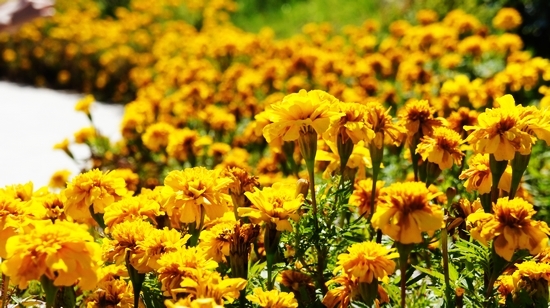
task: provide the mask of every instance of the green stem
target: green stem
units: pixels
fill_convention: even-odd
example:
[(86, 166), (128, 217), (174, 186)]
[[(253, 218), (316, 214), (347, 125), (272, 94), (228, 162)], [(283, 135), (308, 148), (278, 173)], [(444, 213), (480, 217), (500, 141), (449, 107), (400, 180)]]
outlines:
[(145, 274), (141, 274), (135, 269), (131, 263), (130, 259), (131, 253), (129, 250), (126, 254), (125, 259), (126, 266), (130, 279), (132, 283), (134, 296), (134, 307), (139, 307), (140, 295), (142, 289), (143, 283), (145, 280)]
[(273, 290), (273, 280), (272, 276), (274, 260), (275, 258), (275, 254), (273, 253), (266, 253), (267, 265), (267, 272), (268, 276), (267, 279), (267, 290), (269, 291)]
[(57, 293), (59, 289), (60, 288), (54, 285), (52, 280), (49, 279), (46, 275), (42, 275), (40, 279), (41, 284), (44, 292), (46, 296), (46, 306), (47, 308), (51, 308), (56, 307)]
[(445, 293), (447, 305), (445, 306), (450, 307), (452, 300), (450, 281), (449, 272), (449, 265), (448, 242), (448, 234), (446, 226), (442, 231), (441, 242), (442, 247), (443, 263), (444, 276), (445, 286)]
[(191, 230), (192, 235), (188, 242), (190, 247), (192, 247), (197, 246), (201, 231), (203, 227), (204, 223), (205, 214), (205, 210), (201, 205), (201, 215), (198, 229), (196, 226), (196, 222), (191, 224), (195, 226)]
[(509, 162), (505, 160), (501, 161), (497, 161), (492, 153), (491, 155), (490, 153), (490, 168), (492, 176), (491, 198), (491, 202), (496, 203), (499, 196), (499, 190), (498, 185), (503, 174)]
[(492, 211), (492, 207), (491, 194), (489, 193), (484, 193), (486, 194), (482, 194), (478, 197), (480, 197), (480, 201), (484, 210), (485, 213), (491, 213)]
[(415, 244), (403, 244), (399, 242), (396, 242), (396, 247), (399, 253), (399, 258), (401, 277), (400, 283), (401, 295), (401, 303), (400, 307), (406, 308), (406, 274), (408, 267), (408, 258)]

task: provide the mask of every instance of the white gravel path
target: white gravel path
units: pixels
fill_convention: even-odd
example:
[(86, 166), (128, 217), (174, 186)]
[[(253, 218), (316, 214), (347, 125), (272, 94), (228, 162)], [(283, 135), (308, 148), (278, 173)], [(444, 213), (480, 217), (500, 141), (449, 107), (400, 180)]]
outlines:
[[(47, 184), (52, 174), (57, 170), (68, 169), (75, 175), (81, 168), (61, 150), (53, 150), (53, 145), (68, 137), (71, 141), (74, 132), (84, 127), (90, 126), (89, 120), (83, 113), (74, 111), (75, 104), (84, 95), (18, 85), (6, 82), (0, 82), (0, 187), (33, 181), (35, 189)], [(123, 113), (123, 107), (119, 105), (111, 105), (95, 102), (91, 110), (95, 125), (104, 134), (115, 140), (120, 139), (119, 126)], [(82, 159), (89, 156), (89, 152), (85, 146), (70, 146), (77, 159)]]

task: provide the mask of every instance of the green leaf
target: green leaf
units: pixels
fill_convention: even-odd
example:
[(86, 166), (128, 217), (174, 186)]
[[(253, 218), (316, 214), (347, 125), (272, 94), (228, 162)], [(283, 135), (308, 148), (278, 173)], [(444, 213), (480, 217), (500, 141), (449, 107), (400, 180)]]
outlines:
[(442, 285), (444, 282), (444, 276), (442, 273), (427, 269), (420, 267), (421, 266), (412, 265), (415, 269), (421, 272), (431, 276), (434, 278), (436, 278)]

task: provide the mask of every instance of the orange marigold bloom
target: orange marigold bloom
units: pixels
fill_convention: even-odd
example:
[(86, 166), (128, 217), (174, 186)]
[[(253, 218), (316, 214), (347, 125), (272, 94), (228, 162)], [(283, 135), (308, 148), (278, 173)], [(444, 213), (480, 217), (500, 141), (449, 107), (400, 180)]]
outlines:
[(151, 125), (146, 128), (145, 132), (142, 136), (142, 140), (144, 145), (150, 150), (154, 152), (158, 152), (160, 150), (165, 148), (168, 144), (169, 136), (175, 129), (171, 124), (163, 122), (159, 122)]
[(395, 183), (388, 187), (382, 189), (379, 196), (376, 210), (372, 218), (372, 223), (375, 228), (380, 229), (394, 240), (403, 244), (422, 243), (422, 232), (433, 232), (443, 227), (443, 211), (439, 205), (430, 205), (430, 200), (437, 196), (429, 191), (422, 182), (407, 182), (405, 183)]
[(371, 283), (375, 279), (380, 280), (394, 272), (396, 264), (391, 260), (400, 256), (394, 249), (389, 249), (379, 243), (373, 242), (355, 243), (347, 249), (349, 253), (343, 253), (338, 256), (337, 266), (334, 271), (335, 273), (341, 270), (350, 277), (357, 277), (359, 282)]
[(292, 141), (298, 139), (302, 130), (306, 127), (311, 126), (318, 135), (322, 134), (327, 131), (331, 122), (338, 120), (344, 114), (331, 111), (331, 105), (339, 102), (339, 100), (324, 91), (316, 90), (309, 91), (301, 90), (299, 92), (285, 96), (281, 102), (272, 104), (268, 110), (266, 110), (268, 118), (272, 123), (265, 126), (263, 130), (264, 136), (269, 143), (281, 137), (285, 141)]
[(457, 165), (461, 164), (462, 158), (464, 155), (460, 148), (463, 141), (458, 133), (451, 129), (446, 127), (441, 126), (434, 128), (432, 135), (423, 136), (416, 149), (416, 153), (420, 154), (423, 160), (427, 160), (438, 165), (441, 170), (452, 168), (454, 162)]
[(53, 223), (47, 220), (33, 222), (33, 228), (22, 234), (16, 235), (8, 239), (6, 247), (7, 259), (1, 264), (2, 272), (11, 278), (11, 281), (22, 289), (26, 288), (30, 280), (38, 280), (44, 275), (53, 282), (55, 286), (73, 286), (76, 282), (83, 290), (90, 290), (94, 288), (98, 280), (97, 271), (101, 262), (101, 252), (99, 244), (95, 243), (94, 239), (88, 232), (86, 226), (66, 221), (57, 221)]
[(203, 298), (212, 298), (219, 305), (223, 305), (224, 301), (233, 302), (233, 300), (239, 297), (239, 292), (245, 288), (247, 284), (247, 280), (240, 278), (222, 278), (218, 272), (213, 272), (202, 269), (197, 270), (198, 275), (194, 277), (184, 277), (180, 285), (181, 287), (173, 290), (173, 292), (186, 295), (186, 298), (192, 301)]
[(115, 225), (124, 221), (135, 220), (148, 220), (156, 225), (156, 218), (165, 214), (160, 209), (160, 205), (157, 201), (150, 198), (146, 195), (140, 195), (133, 197), (125, 198), (113, 203), (106, 207), (103, 219), (107, 228), (106, 231)]
[[(112, 203), (121, 199), (126, 196), (128, 192), (124, 180), (115, 176), (109, 172), (103, 173), (98, 168), (85, 173), (79, 174), (71, 181), (63, 192), (66, 199), (65, 205), (67, 214), (77, 221), (87, 222), (91, 217), (90, 210), (94, 213), (104, 213), (104, 208)], [(89, 208), (93, 205), (93, 209)]]
[(485, 244), (490, 240), (494, 240), (495, 251), (506, 260), (510, 261), (515, 251), (521, 249), (528, 249), (530, 253), (534, 255), (539, 253), (543, 248), (547, 246), (550, 229), (545, 222), (532, 220), (532, 216), (536, 213), (531, 204), (521, 198), (517, 197), (511, 200), (507, 198), (499, 198), (496, 204), (493, 204), (493, 210), (494, 214), (489, 213), (477, 212), (468, 216), (467, 221), (471, 227), (471, 235), (477, 240)]
[(389, 113), (390, 109), (386, 109), (383, 105), (378, 102), (369, 102), (366, 106), (368, 112), (366, 121), (372, 125), (372, 129), (375, 135), (373, 141), (376, 148), (381, 149), (384, 143), (392, 144), (397, 146), (397, 145), (401, 144), (402, 140), (406, 135), (404, 127), (394, 123), (392, 116)]
[(368, 113), (368, 109), (365, 105), (357, 103), (349, 103), (339, 102), (330, 107), (334, 111), (343, 114), (339, 120), (332, 123), (329, 128), (323, 136), (326, 139), (335, 142), (338, 140), (338, 135), (341, 135), (341, 141), (345, 142), (350, 138), (354, 144), (356, 144), (361, 141), (368, 143), (374, 138), (374, 133), (372, 130), (372, 125), (365, 120)]
[(71, 171), (66, 169), (56, 171), (50, 178), (48, 186), (52, 188), (65, 188), (67, 184)]
[(76, 105), (75, 106), (75, 111), (80, 111), (88, 115), (90, 114), (90, 108), (93, 103), (94, 103), (95, 99), (93, 95), (86, 95), (85, 97), (78, 101)]

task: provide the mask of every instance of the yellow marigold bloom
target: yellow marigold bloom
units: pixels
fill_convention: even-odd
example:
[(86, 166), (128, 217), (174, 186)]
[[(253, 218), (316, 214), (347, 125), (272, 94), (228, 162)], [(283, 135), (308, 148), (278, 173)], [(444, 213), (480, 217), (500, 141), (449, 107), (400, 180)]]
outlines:
[(394, 272), (396, 263), (390, 259), (399, 257), (399, 254), (392, 249), (389, 249), (375, 242), (365, 242), (354, 244), (347, 249), (348, 253), (343, 253), (338, 256), (337, 266), (334, 271), (335, 273), (341, 270), (349, 276), (358, 278), (358, 282), (363, 282), (370, 283), (375, 279), (380, 280)]
[(88, 141), (96, 137), (96, 129), (93, 127), (85, 127), (74, 133), (74, 135), (75, 143), (80, 144), (86, 143)]
[(236, 221), (229, 221), (225, 222), (221, 222), (211, 227), (210, 229), (202, 231), (199, 238), (200, 239), (199, 246), (203, 248), (207, 253), (209, 258), (211, 258), (219, 263), (226, 262), (226, 257), (228, 257), (230, 252), (230, 243), (233, 236)]
[(166, 148), (166, 152), (172, 157), (180, 161), (186, 161), (193, 157), (198, 155), (202, 147), (199, 141), (201, 141), (199, 133), (186, 127), (182, 129), (177, 129), (170, 133), (168, 137), (168, 145)]
[(519, 12), (513, 8), (503, 8), (498, 11), (496, 16), (492, 20), (493, 25), (496, 29), (507, 30), (511, 30), (517, 28), (522, 22), (522, 18)]
[(94, 103), (95, 99), (93, 95), (86, 95), (85, 97), (78, 101), (75, 107), (75, 111), (79, 111), (83, 112), (88, 115), (90, 114), (90, 108), (93, 103)]
[[(131, 282), (126, 283), (126, 280), (112, 280), (99, 283), (95, 291), (85, 299), (85, 308), (134, 308), (134, 301), (133, 288)], [(139, 308), (145, 307), (142, 301), (140, 300)]]
[(0, 191), (0, 257), (4, 259), (6, 258), (6, 243), (9, 238), (19, 233), (25, 222), (28, 224), (32, 215), (26, 202), (22, 202), (21, 200)]
[(83, 290), (90, 290), (94, 288), (98, 280), (97, 271), (101, 262), (101, 252), (99, 244), (95, 243), (93, 238), (88, 232), (86, 226), (66, 221), (56, 221), (55, 224), (48, 220), (34, 222), (34, 228), (24, 233), (9, 238), (6, 245), (7, 259), (1, 264), (2, 272), (11, 278), (12, 282), (25, 290), (30, 280), (39, 280), (43, 274), (57, 286), (71, 286), (77, 283)]
[(160, 205), (157, 201), (150, 198), (145, 195), (141, 195), (133, 197), (125, 198), (112, 203), (105, 208), (104, 217), (103, 217), (106, 227), (106, 232), (115, 225), (124, 221), (141, 220), (149, 221), (156, 225), (156, 218), (165, 214), (160, 209)]
[(53, 147), (53, 149), (57, 149), (62, 150), (66, 152), (69, 150), (69, 141), (66, 137), (64, 140), (60, 142), (55, 144)]
[(289, 293), (283, 292), (276, 290), (267, 291), (263, 291), (262, 288), (254, 288), (252, 295), (247, 295), (246, 298), (253, 303), (260, 305), (260, 307), (271, 308), (298, 308), (298, 303), (295, 298), (293, 293)]
[(46, 210), (44, 219), (45, 217), (53, 221), (58, 220), (72, 220), (65, 214), (65, 203), (61, 194), (47, 192), (46, 194), (33, 198), (33, 202), (42, 206)]
[(527, 278), (532, 281), (536, 281), (537, 280), (542, 279), (546, 280), (547, 285), (550, 280), (550, 264), (536, 262), (532, 260), (527, 261), (514, 265), (518, 268), (512, 275), (516, 286), (519, 280), (523, 278)]
[(191, 235), (187, 234), (183, 235), (178, 230), (165, 228), (161, 229), (155, 229), (142, 240), (138, 244), (140, 249), (142, 249), (145, 253), (144, 257), (139, 262), (140, 264), (144, 264), (148, 267), (155, 269), (159, 269), (158, 259), (165, 253), (176, 251), (185, 246)]
[(495, 284), (495, 288), (498, 292), (499, 304), (501, 305), (505, 305), (507, 296), (515, 292), (515, 287), (512, 275), (501, 275), (498, 279)]
[(140, 220), (134, 220), (132, 221), (125, 221), (117, 224), (110, 228), (110, 236), (113, 240), (104, 240), (103, 254), (103, 258), (108, 261), (114, 262), (117, 264), (123, 264), (126, 260), (126, 255), (129, 254), (130, 262), (135, 269), (141, 273), (146, 273), (152, 270), (147, 264), (146, 259), (144, 263), (145, 250), (139, 245), (144, 241), (146, 237), (156, 230), (150, 223)]
[(406, 134), (405, 129), (401, 126), (394, 123), (392, 117), (389, 113), (390, 109), (386, 109), (383, 105), (378, 102), (369, 102), (366, 106), (367, 110), (368, 108), (367, 122), (371, 124), (375, 135), (373, 141), (375, 146), (379, 149), (381, 149), (384, 143), (399, 145), (402, 141)]
[(522, 130), (525, 126), (526, 118), (522, 114), (523, 108), (515, 105), (514, 98), (510, 95), (506, 95), (495, 100), (501, 106), (498, 108), (488, 109), (483, 113), (479, 115), (477, 126), (464, 126), (465, 131), (472, 131), (466, 140), (471, 144), (476, 152), (481, 153), (493, 154), (497, 161), (508, 160), (512, 160), (517, 152), (527, 156), (531, 151), (531, 147), (536, 139), (528, 133)]
[(164, 148), (168, 145), (170, 135), (175, 129), (171, 124), (164, 122), (159, 122), (151, 125), (146, 128), (145, 132), (142, 136), (142, 140), (144, 145), (151, 151), (156, 152)]
[(270, 143), (280, 137), (285, 141), (293, 141), (298, 139), (302, 130), (309, 126), (313, 127), (316, 133), (320, 135), (327, 131), (331, 122), (338, 120), (343, 114), (336, 112), (330, 110), (332, 104), (336, 104), (340, 101), (324, 91), (316, 90), (308, 91), (300, 89), (299, 93), (295, 93), (285, 96), (281, 102), (270, 105), (270, 109), (266, 110), (268, 119), (272, 122), (264, 127), (263, 132), (265, 139)]
[(477, 111), (464, 107), (460, 107), (457, 111), (452, 112), (447, 119), (450, 128), (458, 133), (463, 137), (465, 132), (463, 128), (465, 126), (469, 126), (476, 125), (479, 114)]
[(52, 188), (65, 188), (67, 184), (71, 171), (66, 169), (56, 171), (50, 178), (48, 186)]
[(157, 260), (159, 267), (157, 270), (159, 280), (162, 284), (163, 296), (169, 296), (175, 299), (178, 292), (173, 292), (173, 290), (179, 288), (182, 281), (187, 277), (195, 278), (200, 276), (199, 271), (209, 271), (214, 270), (218, 267), (218, 263), (211, 259), (207, 258), (207, 254), (202, 248), (196, 247), (191, 247), (187, 248), (183, 247), (177, 250), (165, 253)]
[(433, 232), (443, 227), (443, 212), (440, 206), (436, 205), (430, 205), (430, 200), (436, 196), (429, 191), (422, 182), (407, 182), (405, 183), (395, 183), (382, 189), (379, 196), (376, 210), (372, 218), (372, 223), (375, 228), (381, 229), (383, 233), (388, 235), (393, 239), (403, 244), (422, 243), (422, 232)]
[(368, 144), (374, 137), (374, 133), (372, 130), (372, 125), (366, 121), (366, 116), (368, 112), (367, 108), (365, 105), (357, 103), (347, 103), (339, 102), (331, 106), (331, 107), (334, 112), (343, 113), (339, 120), (332, 123), (324, 135), (324, 139), (330, 140), (334, 142), (338, 141), (338, 135), (340, 135), (341, 141), (345, 142), (350, 138), (355, 145), (360, 141), (364, 141)]
[(77, 221), (88, 221), (91, 217), (90, 208), (93, 204), (93, 213), (104, 213), (104, 208), (114, 202), (119, 200), (128, 194), (124, 179), (115, 177), (113, 174), (108, 172), (104, 173), (97, 169), (95, 169), (78, 175), (69, 183), (63, 193), (66, 198), (65, 206), (67, 214)]
[(293, 270), (286, 270), (281, 272), (281, 275), (277, 279), (280, 283), (294, 292), (300, 292), (301, 288), (304, 288), (310, 292), (315, 290), (315, 286), (311, 277), (308, 275), (299, 271)]
[[(469, 168), (460, 174), (459, 179), (463, 180), (466, 179), (464, 185), (467, 191), (471, 192), (475, 190), (480, 194), (490, 193), (492, 184), (492, 176), (489, 163), (489, 154), (475, 154), (469, 159), (468, 164)], [(511, 175), (512, 171), (511, 166), (507, 166), (499, 182), (498, 188), (509, 192), (511, 184)]]
[(432, 135), (427, 135), (422, 137), (421, 142), (417, 145), (416, 152), (421, 155), (422, 159), (437, 164), (441, 170), (449, 169), (455, 164), (460, 165), (464, 154), (460, 148), (462, 143), (464, 142), (458, 133), (451, 129), (443, 126), (434, 128)]
[[(371, 200), (372, 186), (373, 182), (371, 178), (367, 178), (367, 179), (356, 181), (354, 185), (354, 190), (348, 202), (350, 205), (358, 207), (359, 215), (368, 217), (368, 213), (370, 212), (371, 204)], [(377, 199), (381, 188), (384, 187), (385, 183), (384, 181), (377, 181), (376, 188), (375, 196), (375, 200)]]
[(165, 303), (166, 307), (171, 308), (221, 308), (225, 306), (221, 305), (218, 305), (214, 299), (212, 298), (200, 298), (192, 300), (191, 300), (187, 298), (185, 299), (181, 299), (176, 302), (175, 303), (170, 300), (166, 300)]
[(239, 292), (245, 288), (247, 284), (247, 280), (240, 278), (227, 278), (223, 279), (219, 273), (202, 269), (198, 269), (198, 275), (194, 277), (185, 277), (180, 285), (181, 287), (173, 290), (173, 292), (186, 294), (191, 301), (202, 298), (212, 298), (219, 305), (223, 305), (224, 301), (232, 302), (239, 297)]
[(493, 204), (493, 210), (494, 214), (479, 212), (472, 214), (467, 218), (467, 222), (471, 225), (471, 235), (477, 240), (485, 244), (490, 240), (494, 240), (495, 251), (506, 260), (510, 261), (515, 251), (521, 249), (528, 249), (532, 255), (538, 254), (543, 248), (547, 246), (550, 230), (545, 222), (532, 220), (532, 216), (536, 213), (531, 204), (521, 198), (517, 197), (511, 200), (507, 198), (499, 198), (496, 204)]
[[(372, 163), (369, 149), (365, 145), (364, 141), (361, 141), (355, 145), (346, 165), (347, 168), (357, 170), (359, 179), (365, 178), (366, 168), (372, 168)], [(317, 150), (316, 161), (322, 161), (329, 162), (323, 172), (323, 178), (328, 179), (332, 176), (334, 172), (340, 170), (341, 162), (339, 153), (336, 144), (333, 142), (327, 140), (324, 142), (328, 145), (332, 152), (328, 152), (323, 150)]]
[(407, 139), (407, 144), (410, 144), (414, 135), (420, 132), (420, 136), (431, 135), (435, 127), (443, 125), (442, 120), (434, 117), (436, 110), (429, 104), (427, 100), (413, 100), (406, 103), (399, 116), (401, 124), (406, 128), (408, 136)]
[(34, 186), (32, 182), (29, 182), (25, 184), (18, 184), (5, 186), (4, 188), (0, 188), (0, 194), (5, 194), (5, 196), (9, 197), (23, 201), (29, 201), (32, 199), (33, 193), (33, 188)]
[(174, 226), (178, 226), (180, 223), (193, 223), (200, 224), (202, 210), (210, 220), (223, 216), (224, 213), (228, 211), (228, 205), (231, 201), (231, 197), (224, 192), (232, 180), (227, 178), (220, 178), (217, 171), (207, 170), (205, 167), (196, 167), (172, 171), (166, 176), (162, 193), (167, 200), (164, 207)]
[(299, 215), (298, 211), (304, 199), (302, 193), (295, 196), (296, 192), (296, 184), (275, 183), (272, 187), (265, 187), (261, 190), (255, 188), (254, 193), (246, 192), (245, 195), (251, 202), (252, 206), (248, 208), (238, 208), (239, 216), (249, 217), (253, 223), (258, 223), (263, 222), (275, 224), (278, 231), (288, 231), (292, 232), (293, 228), (288, 219), (299, 221)]
[(419, 10), (416, 14), (416, 18), (419, 23), (423, 25), (425, 25), (433, 23), (437, 21), (439, 17), (437, 13), (435, 11), (427, 9), (421, 9), (423, 10)]
[(129, 276), (126, 265), (124, 264), (108, 264), (110, 265), (105, 265), (102, 267), (98, 269), (98, 283), (114, 280), (121, 278), (128, 278)]
[(140, 181), (139, 176), (138, 174), (134, 173), (131, 169), (127, 168), (119, 168), (121, 169), (116, 169), (112, 171), (111, 172), (113, 177), (118, 177), (122, 178), (125, 182), (126, 183), (126, 187), (130, 192), (134, 192), (136, 191)]

